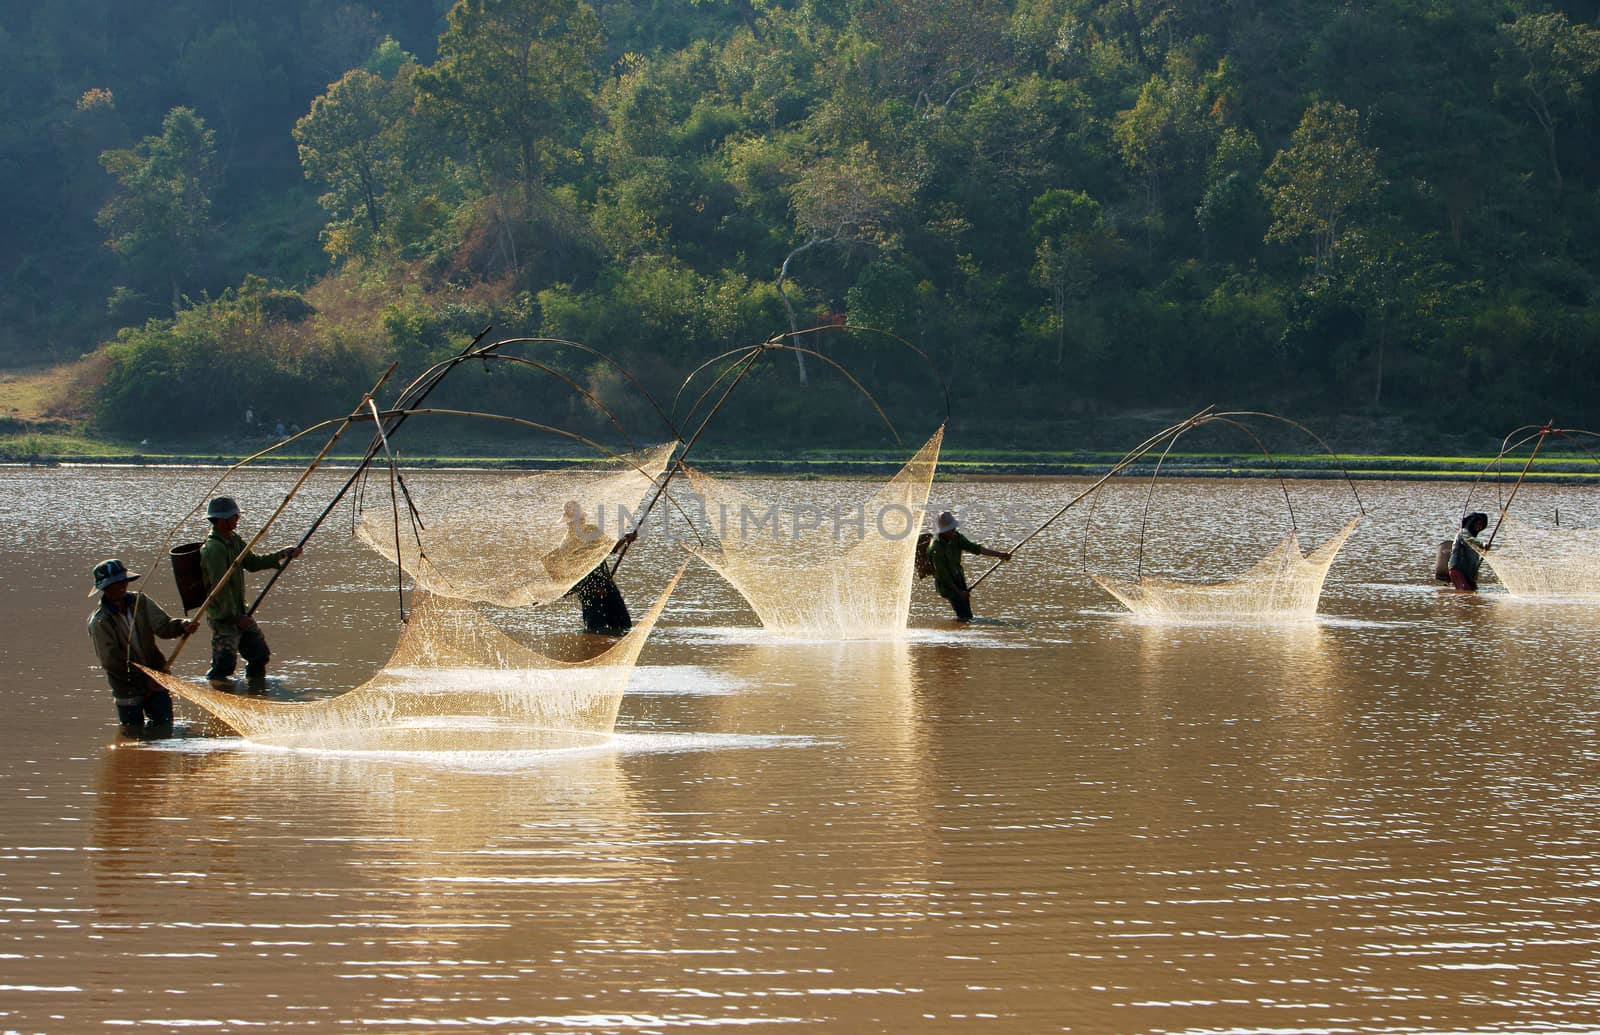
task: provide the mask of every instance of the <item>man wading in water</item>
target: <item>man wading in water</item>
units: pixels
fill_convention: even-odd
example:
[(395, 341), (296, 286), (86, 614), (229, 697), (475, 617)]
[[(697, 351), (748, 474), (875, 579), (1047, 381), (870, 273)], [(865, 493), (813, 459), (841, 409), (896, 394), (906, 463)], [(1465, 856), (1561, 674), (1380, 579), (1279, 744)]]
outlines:
[(122, 561), (108, 558), (93, 569), (94, 588), (89, 595), (101, 594), (100, 606), (88, 620), (88, 631), (101, 666), (112, 689), (122, 732), (127, 736), (160, 738), (170, 735), (173, 718), (172, 700), (168, 692), (134, 667), (135, 663), (157, 671), (167, 671), (167, 661), (155, 643), (156, 638), (174, 638), (196, 631), (199, 623), (170, 617), (154, 599), (129, 590), (129, 583), (142, 576), (128, 571)]
[(973, 617), (970, 602), (970, 594), (965, 577), (961, 554), (967, 553), (996, 558), (1003, 562), (1012, 558), (1010, 553), (988, 549), (972, 542), (956, 530), (959, 524), (953, 513), (947, 511), (940, 514), (935, 525), (937, 534), (930, 539), (926, 553), (937, 592), (950, 603), (958, 621), (969, 622)]
[(244, 540), (236, 533), (241, 511), (231, 497), (217, 497), (208, 503), (207, 516), (213, 529), (202, 545), (200, 557), (203, 575), (209, 593), (239, 557), (240, 562), (207, 607), (206, 616), (212, 630), (212, 665), (207, 677), (217, 689), (233, 689), (231, 680), (240, 654), (245, 657), (247, 685), (252, 690), (264, 690), (266, 666), (271, 653), (257, 622), (245, 612), (243, 572), (281, 567), (286, 560), (300, 557), (300, 547), (290, 547), (269, 555), (261, 555), (247, 550)]
[[(565, 595), (575, 597), (580, 604), (585, 633), (617, 637), (625, 635), (632, 627), (631, 617), (624, 598), (616, 585), (606, 561), (602, 562), (578, 581)], [(566, 537), (560, 545), (543, 559), (544, 566), (554, 579), (563, 580), (571, 557), (585, 553), (603, 534), (598, 527), (585, 521), (582, 506), (576, 501), (568, 501), (563, 507), (563, 519), (566, 525)], [(637, 539), (637, 531), (631, 531), (616, 541), (611, 550), (612, 555)]]
[(1463, 518), (1461, 531), (1457, 533), (1448, 562), (1448, 576), (1454, 588), (1459, 591), (1474, 592), (1478, 589), (1478, 576), (1482, 560), (1480, 551), (1488, 548), (1477, 538), (1487, 527), (1489, 522), (1486, 513), (1474, 512)]

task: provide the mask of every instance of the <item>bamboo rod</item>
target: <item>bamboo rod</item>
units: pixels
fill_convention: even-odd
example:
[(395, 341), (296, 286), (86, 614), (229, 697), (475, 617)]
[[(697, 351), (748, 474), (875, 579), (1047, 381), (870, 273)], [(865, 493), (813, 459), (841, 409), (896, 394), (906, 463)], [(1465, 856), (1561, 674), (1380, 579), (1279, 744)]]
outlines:
[[(1273, 466), (1274, 476), (1278, 479), (1290, 519), (1292, 530), (1297, 528), (1297, 521), (1286, 481), (1279, 470), (1276, 459), (1253, 430), (1239, 421), (1232, 419), (1233, 413), (1207, 414), (1192, 426), (1200, 426), (1214, 421), (1228, 424), (1241, 430), (1255, 442), (1258, 448)], [(1151, 475), (1141, 519), (1135, 578), (1142, 579), (1142, 565), (1148, 525), (1148, 516), (1159, 476), (1159, 472), (1177, 441), (1190, 428), (1184, 428), (1174, 433)]]
[(1552, 421), (1547, 421), (1539, 433), (1538, 439), (1498, 517), (1494, 528), (1484, 547), (1485, 551), (1491, 548), (1495, 538), (1528, 472), (1550, 433), (1555, 430)]
[[(399, 401), (403, 402), (414, 390), (418, 393), (416, 399), (408, 405), (391, 412), (387, 419), (391, 421), (388, 433), (392, 436), (451, 370), (480, 351), (489, 351), (496, 347), (493, 343), (476, 352), (477, 343), (492, 329), (486, 326), (458, 356), (436, 365), (413, 381), (402, 394)], [(314, 521), (298, 542), (296, 548), (302, 548), (360, 478), (379, 448), (379, 437), (383, 430), (380, 425), (362, 460), (350, 477)], [(287, 562), (275, 571), (246, 612), (252, 617), (263, 600), (289, 566)], [(423, 387), (423, 378), (431, 375), (431, 379)]]
[[(655, 476), (648, 473), (623, 455), (595, 441), (575, 432), (529, 420), (495, 413), (444, 408), (422, 407), (401, 411), (386, 411), (381, 415), (386, 419), (404, 413), (411, 416), (452, 416), (499, 421), (562, 436), (590, 447), (607, 457), (622, 462), (646, 479), (653, 482)], [(669, 498), (673, 505), (690, 523), (691, 530), (699, 537), (699, 533), (686, 513)]]
[[(1094, 492), (1111, 478), (1133, 464), (1169, 436), (1175, 435), (1195, 422), (1213, 407), (1208, 407), (1177, 425), (1172, 426), (1147, 439), (1124, 457), (1089, 487), (1075, 497), (1043, 523), (1014, 545), (1007, 553), (1014, 554), (1044, 531), (1079, 502)], [(967, 586), (969, 592), (1006, 562), (1000, 561), (982, 573)]]
[[(389, 460), (389, 475), (390, 495), (396, 555), (396, 585), (402, 623), (405, 621), (404, 602), (404, 587), (403, 566), (400, 561), (401, 556), (399, 516), (399, 500), (396, 485), (396, 461), (383, 429), (383, 421), (370, 397), (367, 402), (373, 416), (377, 435)], [(415, 515), (415, 508), (411, 506), (408, 492), (406, 493), (407, 503), (411, 513)], [(419, 537), (419, 555), (421, 549)]]
[[(638, 524), (641, 525), (667, 488), (673, 476), (684, 467), (684, 459), (690, 452), (709, 424), (737, 386), (749, 372), (771, 343), (764, 343), (749, 350), (749, 357), (736, 377), (730, 382), (717, 403), (708, 413), (678, 456), (674, 464), (666, 472), (651, 499), (642, 512)], [(625, 540), (607, 574), (607, 579), (613, 579), (634, 540)]]
[[(239, 568), (244, 558), (265, 535), (275, 521), (284, 511), (346, 430), (351, 426), (361, 409), (360, 405), (340, 424), (273, 512), (232, 563), (224, 574), (218, 578), (196, 611), (203, 617), (207, 608)], [(363, 398), (363, 405), (370, 404), (372, 396), (392, 374), (397, 365), (392, 364)], [(170, 668), (194, 633), (187, 630), (166, 661)], [(279, 571), (288, 563), (287, 559), (279, 564)], [(253, 606), (244, 617), (250, 617), (254, 611)]]
[(631, 372), (606, 353), (583, 343), (566, 339), (541, 337), (503, 339), (498, 346), (513, 344), (558, 344), (574, 348), (596, 357), (609, 365), (628, 381), (651, 406), (663, 421), (675, 440), (681, 437), (676, 425), (661, 408), (660, 404), (654, 397)]

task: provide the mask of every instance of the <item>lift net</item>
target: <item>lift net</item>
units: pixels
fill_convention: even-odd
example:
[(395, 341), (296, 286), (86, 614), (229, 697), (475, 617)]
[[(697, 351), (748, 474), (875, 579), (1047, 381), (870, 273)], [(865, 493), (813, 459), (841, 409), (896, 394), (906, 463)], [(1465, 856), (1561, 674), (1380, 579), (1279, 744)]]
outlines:
[(362, 541), (410, 575), (418, 588), (439, 596), (513, 608), (554, 602), (603, 562), (626, 530), (624, 515), (637, 514), (676, 446), (670, 442), (579, 470), (542, 472), (494, 484), (473, 494), (456, 492), (429, 498), (414, 491), (424, 526), (419, 533), (402, 511), (397, 532), (393, 508), (369, 506), (358, 515), (356, 533)]
[(896, 634), (906, 628), (913, 581), (916, 544), (944, 432), (942, 425), (891, 481), (856, 508), (841, 504), (836, 510), (800, 504), (787, 513), (694, 469), (687, 472), (692, 487), (705, 503), (708, 520), (721, 547), (689, 547), (722, 576), (750, 603), (764, 627), (787, 634), (831, 638), (870, 638)]
[(1243, 621), (1283, 621), (1314, 617), (1326, 575), (1339, 550), (1361, 520), (1358, 515), (1308, 556), (1302, 553), (1297, 532), (1293, 531), (1248, 571), (1234, 579), (1212, 584), (1148, 578), (1130, 580), (1092, 575), (1093, 580), (1138, 616), (1172, 622)]
[(630, 632), (596, 657), (577, 663), (557, 661), (515, 641), (489, 623), (475, 605), (421, 593), (389, 662), (370, 680), (337, 697), (308, 702), (280, 702), (222, 692), (149, 669), (143, 670), (169, 691), (201, 707), (243, 737), (254, 742), (321, 749), (430, 751), (527, 750), (550, 745), (552, 733), (610, 735), (635, 662), (681, 574), (681, 568), (651, 609)]
[(1517, 597), (1600, 597), (1600, 529), (1543, 528), (1516, 521), (1508, 517), (1502, 522), (1494, 548), (1481, 554), (1507, 592)]

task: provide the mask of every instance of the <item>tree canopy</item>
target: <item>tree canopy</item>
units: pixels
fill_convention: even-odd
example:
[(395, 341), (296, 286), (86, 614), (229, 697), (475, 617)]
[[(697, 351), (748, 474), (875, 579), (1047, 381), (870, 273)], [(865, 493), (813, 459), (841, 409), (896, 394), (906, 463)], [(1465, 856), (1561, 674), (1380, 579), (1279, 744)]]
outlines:
[[(914, 342), (955, 381), (957, 421), (983, 440), (1034, 442), (1067, 416), (1224, 400), (1283, 409), (1504, 427), (1550, 416), (1596, 424), (1600, 223), (1600, 37), (1592, 10), (1541, 0), (1381, 0), (1361, 5), (1150, 0), (727, 0), (457, 0), (366, 5), (348, 0), (293, 0), (257, 10), (182, 0), (148, 11), (104, 0), (75, 0), (0, 13), (2, 216), (13, 229), (0, 244), (0, 351), (14, 362), (73, 358), (111, 341), (120, 378), (154, 378), (209, 336), (194, 311), (245, 328), (263, 350), (256, 391), (338, 356), (356, 384), (392, 359), (441, 356), (480, 327), (574, 337), (612, 353), (660, 387), (708, 356), (781, 332), (847, 321)], [(847, 434), (849, 401), (802, 365), (758, 377), (749, 434), (773, 436), (760, 420), (814, 420)], [(852, 338), (810, 340), (870, 369), (906, 413), (932, 405), (927, 384)], [(337, 407), (310, 382), (286, 404)], [(263, 291), (301, 299), (301, 306), (259, 308)], [(103, 405), (145, 397), (115, 386)]]

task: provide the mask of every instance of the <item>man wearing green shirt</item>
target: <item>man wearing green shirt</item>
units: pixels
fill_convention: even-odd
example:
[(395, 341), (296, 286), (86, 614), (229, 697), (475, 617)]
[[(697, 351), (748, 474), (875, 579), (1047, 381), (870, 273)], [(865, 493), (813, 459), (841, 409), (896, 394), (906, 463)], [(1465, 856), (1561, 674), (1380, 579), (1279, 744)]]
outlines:
[(970, 593), (965, 578), (961, 554), (968, 553), (996, 558), (1004, 562), (1010, 559), (1010, 553), (988, 549), (972, 542), (956, 530), (959, 524), (953, 513), (946, 511), (938, 517), (935, 528), (937, 534), (929, 541), (927, 552), (937, 592), (951, 604), (958, 621), (967, 622), (973, 618), (970, 602)]
[(244, 600), (244, 572), (281, 567), (285, 561), (301, 556), (300, 547), (292, 547), (265, 556), (247, 550), (245, 541), (235, 532), (241, 515), (236, 501), (229, 497), (217, 497), (208, 503), (207, 516), (213, 529), (202, 545), (200, 556), (202, 570), (208, 591), (222, 582), (205, 612), (212, 631), (212, 666), (206, 677), (218, 688), (231, 688), (231, 678), (241, 653), (246, 661), (246, 679), (253, 688), (263, 686), (270, 650), (255, 620), (248, 614)]

